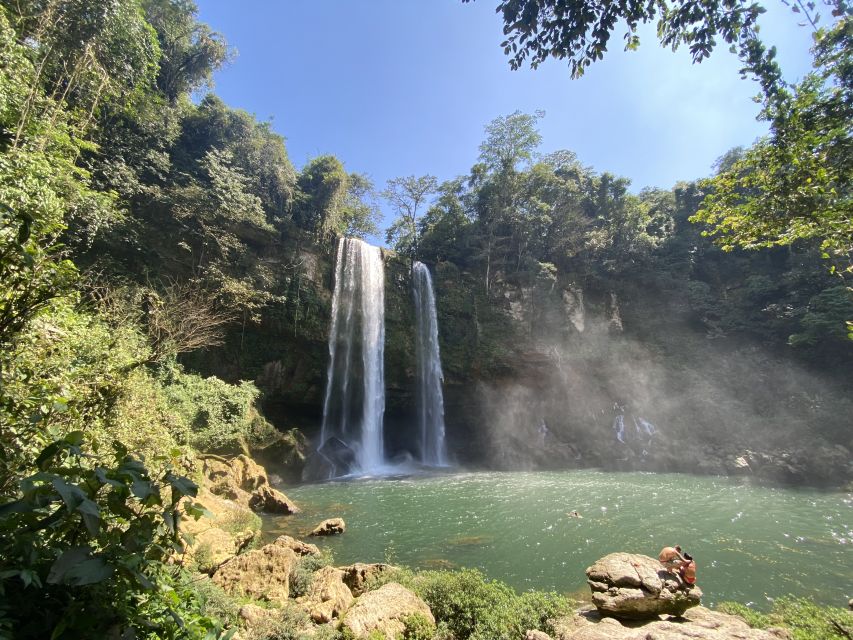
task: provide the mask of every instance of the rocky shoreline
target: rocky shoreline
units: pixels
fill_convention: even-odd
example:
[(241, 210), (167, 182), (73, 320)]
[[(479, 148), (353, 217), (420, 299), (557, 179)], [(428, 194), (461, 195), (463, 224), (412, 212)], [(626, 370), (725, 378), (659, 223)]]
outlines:
[[(197, 499), (209, 512), (209, 517), (185, 520), (184, 528), (193, 541), (180, 561), (205, 575), (213, 585), (244, 604), (239, 607), (237, 640), (262, 640), (275, 637), (310, 638), (440, 638), (447, 640), (455, 636), (434, 635), (438, 617), (412, 587), (413, 573), (387, 564), (355, 564), (335, 567), (317, 546), (286, 535), (260, 546), (260, 522), (252, 510), (275, 510), (280, 513), (296, 513), (298, 506), (270, 486), (265, 470), (245, 455), (229, 460), (213, 456), (202, 456), (203, 486)], [(747, 640), (775, 640), (794, 637), (784, 628), (752, 629), (742, 618), (701, 607), (702, 588), (686, 583), (651, 557), (628, 553), (614, 553), (600, 559), (586, 570), (592, 604), (576, 603), (573, 609), (547, 621), (547, 627), (527, 629), (524, 640), (648, 640), (722, 640), (728, 638)], [(345, 535), (346, 524), (338, 517), (319, 523), (311, 535)], [(412, 635), (411, 625), (427, 630), (427, 635)], [(290, 625), (289, 636), (278, 636), (282, 625)]]

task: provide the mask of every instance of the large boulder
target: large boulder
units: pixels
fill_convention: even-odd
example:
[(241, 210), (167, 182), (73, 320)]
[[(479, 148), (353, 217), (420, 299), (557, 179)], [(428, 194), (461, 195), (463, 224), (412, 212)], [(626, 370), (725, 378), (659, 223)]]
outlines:
[(230, 460), (214, 455), (201, 455), (202, 471), (206, 479), (206, 484), (213, 494), (229, 499), (258, 511), (289, 514), (298, 513), (298, 508), (287, 496), (270, 486), (266, 470), (246, 455), (242, 454)]
[(311, 618), (316, 623), (328, 623), (334, 618), (338, 618), (346, 612), (354, 600), (353, 594), (343, 581), (344, 572), (333, 567), (326, 566), (314, 573), (311, 584), (306, 595), (300, 600), (305, 604)]
[(598, 560), (585, 571), (592, 591), (592, 602), (603, 615), (626, 619), (649, 619), (664, 614), (679, 616), (689, 609), (699, 605), (702, 593), (698, 587), (686, 584), (676, 575), (665, 570), (658, 560), (644, 555), (624, 553), (612, 553)]
[(343, 581), (350, 589), (354, 595), (359, 596), (365, 591), (366, 584), (370, 579), (375, 577), (390, 569), (391, 565), (383, 563), (374, 563), (370, 564), (362, 563), (356, 563), (352, 565), (341, 567), (341, 569), (344, 573)]
[(401, 585), (391, 582), (374, 591), (368, 592), (358, 598), (343, 618), (342, 624), (357, 638), (366, 638), (373, 632), (377, 631), (389, 640), (393, 640), (403, 633), (405, 629), (404, 619), (414, 614), (420, 614), (434, 624), (435, 620), (427, 604), (415, 594)]
[(344, 533), (346, 528), (344, 520), (341, 518), (334, 518), (325, 520), (316, 526), (309, 535), (314, 536), (326, 536), (340, 534)]
[(263, 464), (269, 471), (280, 475), (290, 482), (300, 482), (307, 457), (310, 452), (310, 443), (304, 435), (296, 428), (283, 433), (276, 430), (262, 445), (252, 449), (252, 456)]
[(295, 552), (298, 556), (313, 555), (320, 555), (320, 549), (315, 545), (301, 541), (286, 535), (280, 535), (273, 543), (273, 544), (285, 546)]
[(785, 629), (752, 629), (745, 621), (738, 617), (719, 613), (700, 606), (691, 609), (682, 616), (674, 618), (667, 617), (644, 622), (629, 622), (623, 623), (613, 617), (604, 617), (594, 609), (580, 611), (573, 616), (559, 620), (556, 624), (556, 640), (790, 640), (791, 636)]
[(251, 629), (274, 621), (280, 615), (280, 611), (276, 609), (269, 609), (250, 603), (248, 603), (240, 607), (238, 615), (246, 627)]
[(206, 516), (197, 519), (193, 517), (183, 517), (181, 521), (181, 531), (190, 535), (192, 543), (187, 546), (184, 561), (193, 561), (200, 572), (211, 573), (220, 565), (237, 554), (250, 543), (259, 532), (260, 523), (247, 507), (216, 495), (202, 487), (194, 501), (203, 505), (208, 512)]
[(293, 501), (279, 491), (267, 485), (263, 485), (254, 490), (249, 499), (249, 506), (256, 511), (262, 511), (270, 513), (291, 514), (299, 513), (299, 510)]
[(236, 480), (240, 487), (245, 490), (250, 492), (260, 487), (268, 484), (268, 479), (266, 469), (244, 454), (241, 454), (231, 461), (231, 465), (235, 472)]
[(302, 479), (307, 482), (324, 480), (349, 474), (355, 469), (355, 453), (346, 443), (335, 437), (330, 437), (312, 454), (306, 458), (302, 474)]
[(286, 604), (288, 599), (290, 575), (298, 561), (298, 555), (286, 545), (271, 543), (258, 550), (253, 550), (233, 558), (221, 566), (213, 576), (213, 581), (232, 595), (241, 595), (282, 605)]

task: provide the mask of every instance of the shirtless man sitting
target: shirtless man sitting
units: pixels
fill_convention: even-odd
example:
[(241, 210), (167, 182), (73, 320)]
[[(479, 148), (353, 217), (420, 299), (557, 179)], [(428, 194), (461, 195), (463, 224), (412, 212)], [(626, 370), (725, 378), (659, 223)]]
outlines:
[(677, 545), (673, 547), (664, 547), (659, 554), (659, 562), (665, 567), (668, 572), (673, 573), (677, 572), (681, 567), (685, 566), (690, 562), (682, 554), (681, 546)]

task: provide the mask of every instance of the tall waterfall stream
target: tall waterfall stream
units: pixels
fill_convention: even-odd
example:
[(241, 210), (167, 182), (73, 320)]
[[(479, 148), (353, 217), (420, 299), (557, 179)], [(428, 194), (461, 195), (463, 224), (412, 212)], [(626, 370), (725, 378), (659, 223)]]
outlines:
[(384, 374), (384, 267), (380, 249), (355, 238), (341, 238), (338, 245), (331, 328), (329, 338), (329, 360), (320, 445), (325, 446), (333, 437), (350, 448), (355, 456), (355, 469), (364, 474), (375, 473), (384, 463), (383, 420), (385, 400)]
[(438, 326), (433, 285), (428, 268), (420, 262), (415, 262), (412, 271), (416, 324), (416, 352), (418, 377), (417, 398), (421, 452), (421, 462), (428, 466), (447, 466), (447, 457), (445, 438), (444, 405), (442, 388), (443, 378), (438, 338)]

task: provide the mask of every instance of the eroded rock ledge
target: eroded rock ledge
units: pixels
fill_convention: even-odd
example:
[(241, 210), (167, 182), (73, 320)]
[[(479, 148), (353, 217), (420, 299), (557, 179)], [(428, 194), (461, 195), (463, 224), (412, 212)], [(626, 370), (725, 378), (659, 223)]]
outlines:
[(621, 621), (611, 617), (606, 617), (592, 607), (580, 610), (574, 616), (560, 620), (557, 625), (556, 640), (790, 640), (791, 636), (785, 629), (753, 629), (741, 618), (713, 611), (701, 606), (689, 610), (679, 617), (665, 616), (643, 621)]

